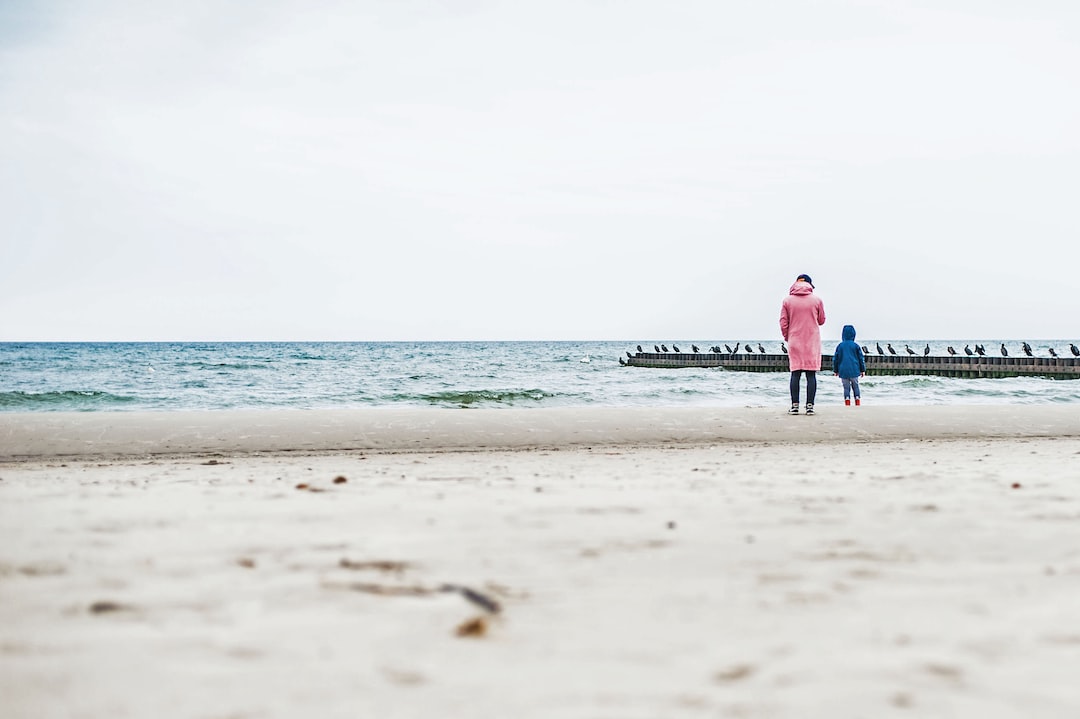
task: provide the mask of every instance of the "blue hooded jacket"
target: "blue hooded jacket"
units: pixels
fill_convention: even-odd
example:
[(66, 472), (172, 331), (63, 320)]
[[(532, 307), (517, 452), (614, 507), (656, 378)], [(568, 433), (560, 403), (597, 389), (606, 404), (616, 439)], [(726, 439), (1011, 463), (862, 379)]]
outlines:
[(837, 346), (833, 358), (833, 372), (837, 374), (842, 378), (856, 378), (865, 372), (865, 361), (864, 354), (861, 348), (855, 341), (856, 331), (852, 325), (844, 325), (842, 332), (843, 341)]

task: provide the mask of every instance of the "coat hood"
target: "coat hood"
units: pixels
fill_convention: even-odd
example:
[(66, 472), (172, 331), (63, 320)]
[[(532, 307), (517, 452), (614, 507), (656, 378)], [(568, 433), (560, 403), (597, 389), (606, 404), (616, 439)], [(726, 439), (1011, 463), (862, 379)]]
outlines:
[(856, 331), (853, 325), (848, 324), (844, 326), (842, 330), (842, 339), (845, 341), (853, 341), (856, 336)]
[(813, 289), (809, 283), (801, 281), (796, 281), (791, 287), (789, 291), (789, 295), (796, 295), (801, 296), (808, 295), (813, 293)]

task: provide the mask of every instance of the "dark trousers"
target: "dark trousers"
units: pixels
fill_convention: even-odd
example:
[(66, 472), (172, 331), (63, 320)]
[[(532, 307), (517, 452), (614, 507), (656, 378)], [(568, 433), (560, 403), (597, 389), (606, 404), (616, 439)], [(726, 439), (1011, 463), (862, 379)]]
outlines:
[(807, 404), (814, 404), (817, 389), (816, 372), (808, 370), (796, 370), (791, 372), (790, 385), (791, 404), (798, 405), (800, 397), (800, 389), (801, 377), (804, 371), (806, 375), (807, 393)]

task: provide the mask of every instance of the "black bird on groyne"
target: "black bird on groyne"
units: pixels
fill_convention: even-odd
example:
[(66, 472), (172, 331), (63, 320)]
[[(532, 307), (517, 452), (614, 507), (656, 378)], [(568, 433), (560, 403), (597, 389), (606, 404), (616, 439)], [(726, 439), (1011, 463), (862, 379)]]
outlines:
[(622, 366), (626, 366), (627, 363), (623, 359), (621, 356), (618, 359), (620, 365)]
[(893, 355), (897, 355), (896, 350), (892, 347), (891, 343), (887, 343), (887, 348), (890, 354)]
[[(632, 358), (632, 355), (630, 351), (627, 351), (626, 354), (628, 358)], [(621, 360), (621, 357), (620, 358)]]
[(1003, 357), (1007, 357), (1008, 356), (1008, 352), (1004, 343), (1002, 343), (1000, 347), (1000, 351)]
[(656, 353), (660, 353), (660, 347), (654, 344), (654, 350)]
[(1053, 357), (1058, 357), (1058, 355), (1056, 351), (1053, 347), (1049, 347), (1048, 350), (1049, 354)]
[(661, 347), (661, 351), (665, 353), (670, 352), (665, 344), (661, 344), (660, 347)]
[(698, 347), (698, 346), (692, 344), (691, 346), (693, 354), (694, 353), (699, 353), (700, 351)]
[(732, 354), (733, 353), (731, 348), (729, 345), (725, 344), (724, 347), (726, 351), (728, 354)]
[(964, 350), (965, 354), (969, 356), (971, 356), (974, 354), (969, 345), (965, 345)]
[(982, 344), (977, 344), (975, 348), (975, 353), (979, 356), (985, 356), (985, 348)]
[(636, 349), (639, 353), (643, 352), (641, 345), (639, 344)]
[(745, 344), (745, 349), (747, 353), (753, 353), (753, 350), (750, 344)]
[(931, 351), (930, 348), (929, 344), (926, 344), (924, 351), (924, 356), (929, 356)]
[(789, 352), (788, 351), (784, 343), (782, 341), (781, 346), (781, 350), (783, 354), (787, 354)]
[(674, 351), (674, 352), (679, 353), (680, 351), (680, 350), (677, 346), (673, 344), (672, 347)]
[(862, 348), (864, 355), (864, 357), (870, 354), (869, 348), (863, 344)]
[(760, 343), (758, 343), (758, 349), (760, 353), (764, 354), (765, 352), (765, 350), (762, 344)]
[(951, 355), (956, 355), (957, 353), (955, 349), (951, 346), (947, 346), (947, 352)]
[(1075, 356), (1080, 356), (1080, 348), (1077, 348), (1076, 344), (1070, 343), (1070, 349), (1071, 353)]
[(911, 349), (909, 345), (905, 345), (906, 351), (909, 355), (913, 355), (915, 354), (914, 350)]
[(1022, 345), (1022, 349), (1025, 355), (1029, 357), (1033, 356), (1033, 352), (1030, 344), (1024, 341)]
[(731, 354), (736, 354), (740, 351), (741, 347), (739, 342), (736, 342), (732, 351)]
[(881, 343), (876, 343), (876, 351), (878, 355), (884, 355), (884, 351), (880, 344)]

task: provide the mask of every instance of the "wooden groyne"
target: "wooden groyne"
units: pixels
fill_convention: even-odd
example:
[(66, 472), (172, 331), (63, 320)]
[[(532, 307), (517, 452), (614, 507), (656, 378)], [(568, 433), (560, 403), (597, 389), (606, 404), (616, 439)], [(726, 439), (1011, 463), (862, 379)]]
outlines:
[[(871, 356), (866, 357), (867, 375), (924, 375), (972, 378), (995, 378), (1028, 376), (1061, 379), (1080, 379), (1080, 358), (995, 357), (981, 356)], [(656, 368), (719, 367), (729, 370), (755, 372), (785, 372), (789, 370), (788, 359), (786, 354), (740, 353), (657, 353), (637, 352), (619, 360), (627, 366)], [(832, 354), (822, 356), (822, 372), (832, 373)]]

